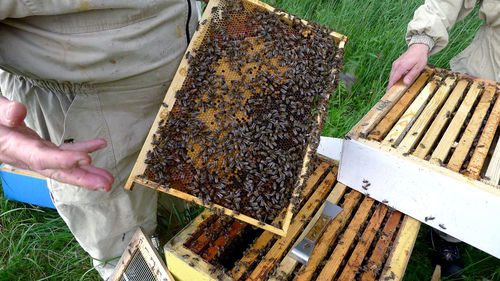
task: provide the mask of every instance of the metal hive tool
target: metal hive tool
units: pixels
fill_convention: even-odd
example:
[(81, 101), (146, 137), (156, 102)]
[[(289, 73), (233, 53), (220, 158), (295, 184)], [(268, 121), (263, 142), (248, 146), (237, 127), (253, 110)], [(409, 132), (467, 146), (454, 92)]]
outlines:
[[(316, 149), (329, 98), (336, 85), (336, 75), (342, 66), (345, 37), (319, 25), (303, 21), (257, 1), (210, 1), (164, 100), (164, 105), (160, 110), (125, 188), (130, 189), (135, 182), (210, 208), (280, 235), (285, 235), (291, 220), (293, 207), (300, 199), (302, 186), (307, 177), (310, 156)], [(269, 224), (280, 214), (285, 218), (278, 224)]]

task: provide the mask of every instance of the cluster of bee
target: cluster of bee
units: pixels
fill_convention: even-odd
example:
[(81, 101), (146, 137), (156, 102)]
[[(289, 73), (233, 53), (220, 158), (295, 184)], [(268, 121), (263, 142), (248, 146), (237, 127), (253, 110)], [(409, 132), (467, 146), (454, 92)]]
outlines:
[(281, 17), (272, 12), (234, 0), (211, 10), (215, 20), (201, 22), (199, 30), (205, 34), (201, 46), (185, 54), (189, 66), (183, 86), (176, 94), (176, 102), (172, 107), (167, 121), (162, 121), (153, 139), (153, 149), (147, 153), (145, 178), (168, 188), (174, 188), (200, 198), (207, 204), (217, 204), (257, 219), (262, 222), (270, 222), (293, 201), (292, 195), (298, 184), (308, 145), (314, 151), (317, 147), (328, 104), (328, 98), (336, 86), (336, 76), (343, 64), (343, 50), (339, 48), (329, 29), (314, 23), (305, 24), (295, 17)]

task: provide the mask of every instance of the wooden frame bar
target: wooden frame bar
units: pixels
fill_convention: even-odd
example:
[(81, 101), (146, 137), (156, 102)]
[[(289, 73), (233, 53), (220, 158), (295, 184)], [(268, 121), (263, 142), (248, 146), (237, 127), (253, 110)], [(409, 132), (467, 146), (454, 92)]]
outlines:
[(124, 275), (126, 272), (133, 259), (137, 255), (142, 255), (146, 264), (149, 267), (144, 269), (145, 271), (150, 270), (155, 279), (158, 280), (175, 281), (175, 280), (167, 268), (163, 260), (155, 249), (148, 237), (147, 238), (140, 227), (139, 227), (133, 236), (130, 243), (118, 262), (113, 274), (109, 279), (111, 281), (129, 280)]
[[(336, 167), (329, 171), (318, 172), (318, 180), (309, 182), (306, 188), (312, 191), (303, 199), (307, 201), (295, 217), (294, 222), (302, 230), (288, 233), (286, 238), (280, 238), (267, 231), (259, 235), (257, 239), (250, 241), (247, 247), (240, 248), (236, 251), (232, 248), (231, 255), (237, 257), (234, 261), (235, 267), (223, 273), (219, 267), (206, 261), (203, 257), (209, 251), (205, 250), (198, 254), (190, 250), (189, 242), (196, 238), (196, 233), (203, 232), (199, 227), (203, 229), (213, 223), (214, 219), (211, 212), (205, 211), (165, 246), (167, 262), (178, 281), (193, 280), (286, 280), (295, 278), (308, 280), (314, 275), (329, 271), (328, 267), (320, 266), (330, 259), (342, 264), (336, 268), (335, 280), (350, 280), (354, 271), (363, 276), (373, 276), (373, 280), (381, 278), (383, 272), (391, 268), (397, 278), (393, 280), (401, 280), (407, 263), (418, 228), (407, 226), (413, 222), (418, 222), (373, 200), (335, 180)], [(289, 256), (290, 251), (300, 240), (306, 236), (321, 214), (326, 200), (340, 205), (345, 209), (327, 226), (310, 258), (310, 267), (303, 266)], [(345, 251), (349, 244), (353, 245), (354, 252)], [(213, 244), (225, 235), (213, 237)], [(226, 233), (234, 228), (227, 226), (222, 232)], [(323, 162), (317, 169), (324, 169), (327, 162)], [(317, 198), (320, 193), (323, 199)], [(244, 256), (239, 258), (242, 251)]]
[[(281, 227), (270, 224), (260, 222), (256, 219), (243, 214), (237, 214), (236, 216), (234, 211), (216, 204), (208, 204), (199, 198), (178, 190), (171, 188), (164, 188), (158, 184), (144, 179), (140, 177), (146, 169), (145, 161), (147, 156), (147, 152), (153, 148), (151, 144), (153, 140), (153, 136), (157, 130), (161, 120), (167, 120), (169, 114), (172, 106), (167, 108), (163, 107), (159, 110), (152, 127), (139, 154), (139, 156), (129, 177), (125, 185), (125, 189), (131, 190), (135, 183), (157, 190), (161, 191), (194, 203), (215, 209), (219, 212), (229, 215), (235, 215), (236, 218), (245, 222), (282, 236), (286, 235), (292, 219), (292, 203), (288, 205)], [(180, 90), (187, 76), (189, 65), (186, 57), (184, 56), (164, 99), (164, 104), (171, 105), (175, 104), (175, 93)], [(195, 34), (188, 47), (186, 53), (199, 47), (202, 43), (202, 39), (207, 31), (208, 24), (200, 25), (199, 29)], [(307, 144), (305, 156), (299, 176), (297, 178), (297, 187), (301, 186), (305, 177), (310, 160), (309, 156), (312, 149), (311, 144)], [(277, 11), (271, 6), (256, 0), (243, 0), (243, 1), (275, 13), (288, 21), (288, 16), (285, 12)], [(338, 44), (339, 49), (343, 49), (347, 41), (347, 37), (332, 31), (331, 36), (335, 39)], [(212, 8), (218, 6), (220, 2), (225, 0), (214, 0), (209, 2), (205, 10), (212, 11)], [(210, 21), (212, 15), (209, 11), (203, 14), (200, 23), (206, 20)], [(296, 187), (292, 196), (300, 196), (299, 191)], [(320, 122), (321, 116), (318, 115), (316, 122)], [(307, 26), (307, 21), (303, 21)]]
[[(416, 81), (420, 79), (428, 81), (423, 90), (415, 97), (408, 90), (398, 99), (387, 105), (400, 112), (404, 111), (409, 113), (411, 120), (401, 114), (382, 113), (374, 107), (366, 116), (378, 115), (362, 127), (358, 124), (349, 134), (350, 138), (344, 142), (339, 171), (339, 181), (361, 192), (367, 192), (373, 198), (407, 214), (418, 220), (449, 234), (495, 256), (500, 258), (500, 249), (495, 241), (500, 240), (500, 227), (492, 223), (494, 214), (500, 211), (500, 191), (497, 186), (499, 178), (491, 180), (488, 176), (488, 171), (498, 170), (499, 147), (493, 142), (498, 131), (499, 118), (498, 83), (439, 69), (427, 68)], [(406, 238), (400, 242), (410, 251), (417, 236)], [(419, 222), (407, 219), (402, 226), (411, 229), (419, 229)], [(384, 271), (386, 277), (401, 274), (405, 268), (396, 270)], [(435, 79), (444, 81), (437, 87), (433, 86)], [(395, 259), (401, 258), (403, 254), (394, 252)], [(401, 81), (395, 85), (396, 90), (403, 86)], [(361, 173), (364, 177), (363, 182), (358, 178)], [(409, 88), (422, 87), (420, 84)]]

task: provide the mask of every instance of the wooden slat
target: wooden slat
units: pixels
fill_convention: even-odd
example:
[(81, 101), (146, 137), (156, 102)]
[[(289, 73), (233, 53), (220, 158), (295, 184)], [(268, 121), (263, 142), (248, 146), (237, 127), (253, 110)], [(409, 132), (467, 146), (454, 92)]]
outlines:
[(436, 265), (435, 269), (431, 277), (431, 281), (437, 281), (441, 280), (441, 267), (440, 265)]
[(478, 179), (487, 155), (496, 132), (497, 131), (500, 119), (500, 99), (497, 98), (494, 106), (489, 116), (486, 124), (480, 137), (473, 155), (468, 165), (466, 175), (474, 179)]
[(392, 127), (415, 98), (429, 78), (432, 72), (426, 69), (418, 78), (408, 89), (404, 94), (384, 117), (375, 127), (368, 135), (368, 138), (378, 141), (381, 141), (382, 139)]
[(496, 146), (492, 156), (489, 163), (485, 176), (489, 179), (488, 181), (494, 185), (498, 185), (500, 180), (500, 138), (499, 138), (496, 144)]
[(407, 152), (410, 151), (425, 132), (425, 131), (435, 114), (437, 110), (439, 110), (448, 96), (451, 89), (456, 80), (456, 77), (448, 77), (444, 80), (444, 84), (440, 86), (432, 98), (426, 106), (411, 128), (398, 146), (399, 151)]
[(391, 253), (385, 264), (385, 267), (379, 280), (401, 280), (404, 274), (416, 240), (420, 226), (420, 222), (409, 216), (405, 216), (397, 236), (393, 244), (393, 248)]
[(149, 187), (155, 190), (163, 192), (185, 200), (187, 202), (195, 203), (203, 206), (212, 210), (216, 210), (220, 213), (225, 215), (234, 217), (234, 218), (253, 225), (281, 236), (285, 235), (288, 228), (285, 224), (293, 206), (293, 204), (291, 204), (287, 207), (283, 209), (285, 212), (285, 217), (282, 221), (284, 226), (279, 227), (274, 224), (263, 223), (256, 219), (247, 215), (241, 213), (237, 214), (234, 210), (229, 209), (217, 204), (213, 204), (194, 196), (176, 189), (174, 188), (165, 188), (153, 182), (143, 178), (139, 177), (135, 179), (135, 182), (147, 187)]
[(226, 234), (221, 236), (214, 242), (212, 246), (205, 251), (202, 256), (205, 260), (209, 262), (216, 257), (224, 246), (225, 245), (229, 243), (244, 229), (247, 224), (235, 220), (232, 225), (230, 229), (225, 233)]
[[(150, 130), (143, 145), (129, 177), (124, 188), (128, 190), (132, 189), (135, 181), (136, 177), (143, 174), (146, 168), (145, 161), (147, 157), (147, 152), (151, 150), (152, 148), (153, 135), (155, 134), (159, 127), (160, 120), (167, 120), (169, 114), (176, 100), (175, 95), (176, 92), (181, 89), (188, 72), (186, 71), (189, 67), (188, 59), (184, 56), (183, 56), (180, 62), (179, 66), (167, 91), (164, 98), (163, 103), (168, 105), (168, 107), (161, 107), (157, 114)], [(201, 46), (202, 40), (191, 40), (186, 51), (197, 49)], [(209, 25), (200, 25), (199, 29), (193, 39), (199, 37), (202, 39), (207, 30)], [(211, 13), (203, 13), (200, 22), (210, 20)], [(219, 0), (215, 0), (208, 4), (207, 9), (211, 9), (219, 4)]]
[(272, 247), (250, 275), (248, 280), (261, 280), (261, 278), (265, 278), (275, 265), (276, 263), (280, 261), (283, 256), (291, 245), (299, 235), (306, 222), (304, 219), (310, 218), (314, 213), (319, 202), (323, 200), (329, 193), (336, 178), (336, 172), (334, 175), (331, 171), (298, 213), (295, 220), (291, 224), (286, 237), (282, 237), (276, 241)]
[(48, 179), (47, 178), (39, 174), (32, 171), (20, 169), (16, 167), (11, 166), (6, 164), (0, 164), (0, 170), (3, 171), (7, 172), (21, 175), (25, 176), (39, 179), (44, 180)]
[[(279, 274), (276, 276), (269, 277), (269, 281), (279, 281), (278, 276), (289, 276), (293, 271), (298, 264), (298, 261), (290, 256), (291, 249), (288, 254), (282, 260), (276, 271)], [(333, 190), (328, 196), (326, 200), (335, 204), (337, 204), (344, 194), (347, 188), (344, 184), (337, 182)], [(324, 203), (321, 207), (316, 213), (302, 233), (291, 248), (292, 249), (301, 241), (303, 240), (318, 220), (322, 213), (326, 203)]]
[(329, 249), (334, 242), (340, 231), (344, 228), (354, 209), (362, 197), (361, 193), (353, 190), (345, 196), (345, 200), (343, 206), (343, 210), (330, 224), (325, 231), (321, 238), (316, 245), (311, 256), (310, 257), (307, 266), (303, 266), (299, 272), (301, 272), (300, 278), (303, 280), (309, 280), (320, 263), (326, 255)]
[[(194, 241), (206, 231), (206, 228), (213, 224), (219, 217), (217, 215), (213, 214), (212, 214), (200, 223), (198, 225), (195, 231), (191, 234), (187, 238), (183, 244), (185, 247), (190, 248), (191, 245), (193, 241)], [(208, 214), (209, 210), (205, 210), (204, 213)]]
[(207, 280), (235, 281), (233, 279), (216, 267), (202, 259), (202, 258), (180, 244), (171, 244), (165, 248), (165, 255), (169, 271), (170, 270), (176, 281)]
[(390, 105), (399, 100), (404, 93), (408, 86), (403, 83), (401, 78), (394, 86), (389, 89), (386, 93), (372, 108), (351, 130), (348, 134), (351, 138), (356, 138), (359, 136), (364, 136), (368, 134), (373, 128), (387, 113), (391, 109)]
[(438, 114), (432, 123), (417, 147), (413, 155), (420, 158), (424, 158), (429, 152), (434, 145), (441, 132), (450, 119), (452, 114), (464, 92), (469, 83), (465, 80), (460, 80), (455, 87)]
[[(181, 89), (187, 76), (189, 65), (187, 57), (183, 56), (169, 88), (166, 93), (163, 103), (168, 105), (168, 107), (161, 107), (157, 114), (128, 179), (125, 184), (124, 189), (131, 190), (136, 182), (150, 188), (163, 192), (206, 207), (210, 207), (202, 199), (172, 188), (159, 188), (157, 183), (150, 184), (149, 181), (142, 179), (141, 177), (146, 169), (145, 161), (147, 157), (147, 152), (153, 150), (152, 143), (154, 134), (158, 131), (159, 125), (161, 120), (168, 120), (168, 116), (176, 101), (175, 95), (177, 91)], [(286, 208), (285, 216), (281, 224), (281, 228), (265, 223), (263, 224), (258, 220), (252, 217), (244, 215), (234, 215), (235, 218), (258, 227), (282, 236), (286, 236), (293, 214), (293, 204), (290, 202)], [(308, 143), (305, 150), (302, 166), (294, 186), (293, 196), (296, 197), (300, 196), (300, 189), (307, 173), (312, 152), (312, 143)], [(186, 53), (192, 52), (201, 46), (210, 25), (201, 25), (194, 35), (187, 48)], [(276, 9), (269, 5), (259, 1), (253, 0), (246, 0), (246, 2), (276, 14), (286, 21), (290, 21), (290, 15), (282, 11), (275, 11)], [(338, 45), (338, 50), (344, 49), (347, 41), (347, 37), (336, 32), (329, 33)], [(233, 210), (214, 204), (214, 206), (226, 215), (232, 215), (235, 213)], [(220, 4), (220, 0), (212, 0), (207, 5), (206, 10), (211, 11)], [(203, 13), (200, 22), (209, 21), (214, 14), (211, 12)], [(318, 114), (314, 124), (320, 124), (327, 110)], [(319, 135), (320, 131), (319, 125), (310, 133)], [(336, 58), (343, 57), (343, 52), (339, 51), (335, 54)], [(332, 80), (337, 80), (335, 69), (331, 69), (333, 74)], [(324, 98), (328, 100), (333, 91), (329, 91)], [(309, 25), (307, 21), (301, 20), (305, 25)]]
[(370, 257), (367, 262), (367, 268), (370, 270), (363, 273), (361, 280), (368, 281), (374, 280), (382, 268), (383, 264), (385, 260), (385, 257), (389, 250), (389, 245), (391, 244), (392, 238), (396, 230), (401, 218), (402, 213), (398, 211), (393, 211), (390, 215), (383, 229), (382, 234), (377, 242), (375, 247)]
[[(267, 246), (269, 242), (273, 239), (274, 235), (272, 232), (266, 231), (256, 240), (248, 254), (241, 259), (239, 262), (245, 266), (235, 266), (231, 271), (231, 275), (235, 280), (239, 280), (255, 262), (261, 250)], [(318, 181), (323, 175), (330, 167), (330, 163), (324, 161), (319, 166), (309, 178), (305, 187), (303, 191), (303, 198), (308, 198), (312, 191)], [(282, 220), (282, 216), (280, 215), (272, 222), (276, 224)], [(337, 168), (336, 166), (332, 169), (335, 174), (337, 173)], [(333, 184), (334, 180), (332, 182), (328, 184)]]
[[(500, 257), (500, 244), (493, 241), (500, 240), (500, 225), (489, 222), (488, 218), (495, 213), (500, 213), (500, 189), (494, 186), (468, 178), (447, 168), (434, 165), (425, 160), (410, 155), (404, 156), (397, 150), (379, 143), (363, 139), (344, 141), (339, 177), (339, 181), (359, 191), (364, 192), (362, 179), (368, 180), (371, 185), (368, 190), (371, 197), (379, 201), (388, 200), (391, 206), (421, 221), (425, 221), (425, 217), (433, 216), (437, 219), (425, 222), (490, 254)], [(358, 177), (363, 174), (363, 178)]]
[(449, 162), (447, 167), (452, 171), (459, 172), (464, 161), (467, 156), (475, 138), (479, 131), (481, 127), (482, 123), (491, 104), (491, 101), (496, 91), (496, 87), (492, 86), (487, 86), (484, 91), (481, 98), (479, 103), (476, 108), (465, 131), (460, 140), (458, 145), (455, 150)]
[(449, 125), (444, 134), (441, 138), (437, 146), (432, 154), (430, 161), (437, 164), (441, 164), (445, 159), (451, 147), (458, 135), (465, 120), (475, 101), (481, 90), (479, 83), (474, 82), (471, 86), (466, 96), (462, 102)]
[(338, 280), (344, 280), (349, 281), (354, 280), (358, 270), (362, 263), (369, 249), (376, 234), (379, 229), (388, 209), (384, 204), (379, 204), (376, 210), (373, 214), (361, 237), (360, 241), (357, 244), (351, 255)]
[[(355, 238), (363, 224), (368, 218), (369, 212), (373, 205), (375, 201), (369, 197), (365, 197), (355, 215), (345, 231), (340, 241), (342, 241), (335, 248), (317, 279), (318, 280), (332, 280), (336, 276), (340, 269), (341, 264), (345, 257), (349, 249), (354, 242)], [(312, 278), (303, 278), (300, 274), (298, 280), (309, 280)]]
[[(168, 264), (168, 268), (177, 280), (218, 280), (217, 275), (222, 274), (222, 280), (230, 280), (230, 278), (219, 270), (213, 271), (215, 269), (213, 265), (209, 264), (200, 257), (184, 246), (184, 243), (188, 240), (192, 233), (196, 232), (200, 224), (206, 221), (206, 219), (212, 215), (212, 212), (205, 210), (182, 230), (169, 241), (164, 247), (166, 262)], [(190, 264), (191, 261), (196, 267), (196, 271)]]
[(192, 243), (190, 248), (194, 253), (198, 254), (202, 251), (208, 246), (211, 241), (212, 243), (212, 236), (211, 238), (212, 233), (220, 233), (220, 232), (223, 228), (231, 219), (232, 218), (228, 217), (222, 216), (224, 217), (219, 217), (217, 221), (209, 227), (209, 231), (207, 231), (203, 233)]
[(384, 143), (388, 145), (397, 144), (400, 138), (404, 136), (405, 132), (410, 128), (415, 120), (423, 109), (428, 100), (433, 93), (442, 78), (441, 76), (433, 76), (429, 82), (415, 99), (384, 139)]

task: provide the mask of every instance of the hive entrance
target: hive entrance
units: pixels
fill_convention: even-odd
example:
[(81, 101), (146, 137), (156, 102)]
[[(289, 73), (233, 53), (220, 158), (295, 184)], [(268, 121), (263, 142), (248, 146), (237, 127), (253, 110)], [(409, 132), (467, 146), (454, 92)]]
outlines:
[[(196, 202), (209, 206), (221, 206), (225, 208), (224, 212), (254, 218), (248, 223), (262, 225), (272, 222), (285, 208), (291, 209), (290, 204), (299, 200), (301, 184), (306, 177), (308, 158), (317, 145), (330, 94), (336, 86), (335, 76), (342, 64), (344, 41), (332, 35), (332, 31), (316, 24), (306, 24), (299, 19), (285, 15), (253, 1), (216, 1), (207, 7), (203, 18), (176, 76), (184, 76), (180, 83), (169, 90), (157, 129), (149, 139), (152, 147), (147, 153), (141, 183), (167, 191), (175, 190), (193, 197), (179, 196), (186, 199), (194, 197)], [(168, 99), (168, 94), (175, 95), (175, 99)], [(288, 225), (291, 215), (288, 211), (287, 215)]]

